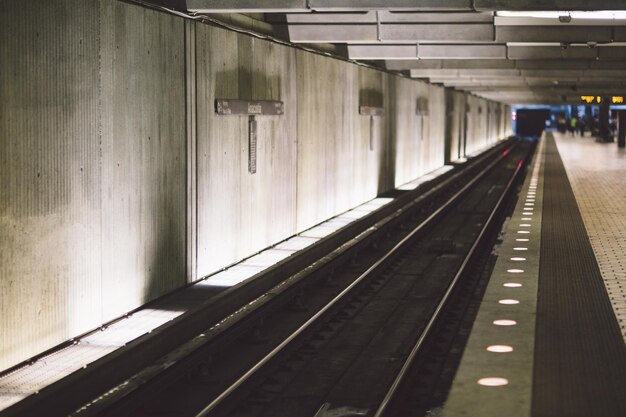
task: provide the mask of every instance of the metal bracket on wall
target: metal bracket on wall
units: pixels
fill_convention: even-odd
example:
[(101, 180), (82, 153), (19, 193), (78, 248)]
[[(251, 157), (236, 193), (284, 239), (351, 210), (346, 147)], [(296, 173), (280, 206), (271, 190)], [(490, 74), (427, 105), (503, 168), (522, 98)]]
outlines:
[(262, 100), (251, 101), (247, 100), (221, 99), (215, 99), (215, 112), (219, 115), (229, 115), (248, 116), (248, 171), (252, 174), (256, 173), (257, 167), (257, 123), (256, 116), (275, 116), (284, 114), (284, 104), (282, 101)]
[(374, 148), (374, 116), (384, 116), (384, 108), (380, 107), (366, 106), (359, 106), (359, 114), (362, 115), (370, 116), (370, 135), (369, 148), (372, 152)]
[(429, 115), (429, 110), (428, 99), (425, 97), (419, 97), (417, 100), (416, 111), (416, 115), (420, 117), (420, 141), (423, 141), (424, 135), (424, 117)]

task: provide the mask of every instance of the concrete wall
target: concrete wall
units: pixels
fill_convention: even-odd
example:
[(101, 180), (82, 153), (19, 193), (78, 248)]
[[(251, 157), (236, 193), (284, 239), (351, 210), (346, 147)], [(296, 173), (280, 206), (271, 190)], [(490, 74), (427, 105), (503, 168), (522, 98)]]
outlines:
[(0, 370), (111, 319), (185, 283), (185, 122), (184, 35), (182, 19), (114, 1), (57, 0), (49, 2), (7, 2), (0, 17), (0, 97), (0, 238)]
[(99, 108), (98, 55), (98, 9), (94, 4), (78, 0), (50, 3), (43, 7), (40, 1), (4, 1), (0, 21), (0, 214), (0, 370), (48, 347), (96, 323), (82, 315), (100, 317), (101, 299), (98, 294), (101, 283), (101, 232)]
[(448, 91), (447, 93), (449, 102), (448, 103), (448, 142), (450, 146), (448, 157), (450, 161), (455, 161), (465, 156), (465, 146), (464, 144), (466, 136), (466, 117), (467, 95), (458, 91)]
[[(286, 47), (204, 25), (196, 25), (198, 131), (197, 135), (198, 217), (198, 268), (197, 275), (201, 277), (294, 234), (296, 229), (296, 183), (297, 119), (295, 50)], [(257, 116), (258, 128), (257, 173), (253, 175), (248, 172), (248, 118), (239, 116), (220, 116), (215, 114), (214, 103), (216, 98), (227, 99), (281, 100), (285, 102), (285, 114), (281, 116)]]
[(106, 0), (100, 3), (101, 35), (101, 149), (100, 164), (101, 168), (102, 288), (100, 294), (102, 306), (101, 320), (111, 319), (185, 283), (186, 160), (185, 153), (185, 57), (184, 22), (179, 18), (119, 2)]
[[(387, 132), (386, 116), (374, 117), (372, 134), (370, 138), (370, 117), (358, 115), (359, 105), (382, 106), (388, 76), (382, 73), (318, 55), (297, 51), (297, 89), (298, 93), (297, 114), (298, 169), (297, 174), (297, 231), (303, 230), (319, 222), (376, 196), (390, 182), (388, 178)], [(370, 140), (374, 146), (370, 151)]]
[[(394, 180), (395, 187), (412, 180), (421, 175), (442, 166), (444, 162), (445, 110), (445, 96), (443, 88), (412, 80), (390, 76), (390, 112), (391, 121), (390, 132), (395, 158), (394, 169), (395, 173)], [(428, 105), (420, 115), (417, 110), (418, 102), (426, 101)]]
[[(113, 0), (55, 0), (47, 2), (7, 0), (0, 15), (0, 289), (0, 370), (112, 319), (195, 278), (199, 278), (444, 164), (444, 136), (450, 136), (450, 159), (458, 159), (464, 137), (468, 153), (481, 148), (499, 137), (494, 104), (456, 92), (447, 116), (445, 89), (204, 25)], [(247, 117), (215, 115), (215, 98), (283, 100), (285, 115), (258, 118), (257, 174), (248, 173)], [(383, 106), (386, 114), (373, 120), (358, 114), (358, 105)], [(418, 98), (428, 101), (428, 114), (416, 115)], [(470, 109), (465, 130), (466, 103)]]

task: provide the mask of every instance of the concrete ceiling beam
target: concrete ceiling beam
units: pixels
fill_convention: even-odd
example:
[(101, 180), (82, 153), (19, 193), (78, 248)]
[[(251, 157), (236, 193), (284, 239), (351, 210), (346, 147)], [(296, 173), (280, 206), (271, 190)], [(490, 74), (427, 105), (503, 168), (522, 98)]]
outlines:
[(374, 9), (397, 10), (406, 10), (415, 11), (419, 10), (428, 11), (473, 11), (472, 0), (309, 0), (309, 5), (312, 10), (326, 10), (330, 11), (347, 10), (369, 10)]
[(491, 24), (485, 24), (477, 23), (475, 24), (388, 24), (380, 25), (380, 40), (385, 41), (408, 41), (413, 40), (417, 42), (424, 42), (435, 41), (472, 43), (473, 42), (492, 42), (494, 39), (494, 26)]
[(386, 44), (358, 45), (350, 44), (347, 46), (349, 58), (354, 59), (365, 59), (369, 60), (386, 59), (415, 59), (419, 58), (424, 60), (429, 59), (441, 59), (443, 58), (472, 60), (477, 59), (506, 59), (507, 52), (505, 45), (394, 45)]
[(512, 59), (508, 60), (437, 60), (433, 59), (425, 60), (386, 60), (386, 68), (390, 70), (401, 71), (415, 69), (459, 69), (468, 68), (491, 69), (516, 69), (574, 70), (579, 69), (616, 70), (621, 71), (626, 70), (626, 60), (614, 61), (598, 60), (594, 59), (588, 60), (516, 60)]
[(310, 10), (306, 0), (185, 0), (186, 7), (188, 11), (203, 13), (256, 13), (260, 12), (273, 13), (302, 12), (309, 12)]
[(514, 69), (517, 63), (513, 60), (494, 60), (490, 59), (484, 60), (460, 60), (452, 59), (448, 60), (436, 59), (426, 59), (428, 60), (398, 61), (390, 60), (386, 61), (386, 68), (390, 70), (408, 70), (417, 69), (415, 70), (427, 69), (431, 70), (436, 69)]
[(507, 59), (507, 50), (506, 45), (419, 45), (418, 50), (418, 58), (423, 59)]
[(355, 25), (290, 25), (287, 27), (290, 40), (295, 43), (353, 43), (370, 44), (379, 41), (378, 28), (376, 24), (359, 24)]
[(613, 41), (613, 27), (609, 26), (578, 27), (572, 26), (563, 27), (549, 26), (495, 26), (495, 40), (500, 43), (515, 42), (556, 42), (585, 43), (589, 41), (600, 42), (609, 42)]
[(520, 76), (520, 71), (516, 69), (437, 69), (433, 70), (423, 69), (410, 70), (411, 77), (416, 78), (487, 78), (504, 77), (511, 78)]
[(502, 10), (525, 11), (559, 10), (580, 11), (603, 10), (619, 10), (624, 8), (623, 0), (598, 0), (591, 2), (587, 0), (555, 0), (549, 2), (545, 0), (405, 0), (245, 0), (185, 0), (188, 9), (215, 12), (228, 12), (232, 13), (285, 11), (356, 11), (380, 9), (384, 10), (413, 11), (495, 11)]
[[(548, 18), (544, 17), (529, 17), (507, 16), (494, 16), (494, 25), (499, 26), (550, 26), (569, 27), (592, 26), (607, 26), (607, 20), (603, 19), (581, 18), (570, 16), (569, 15), (570, 22), (564, 22), (558, 17), (552, 17)], [(610, 24), (613, 26), (622, 26), (626, 25), (626, 20), (610, 20)], [(568, 16), (568, 12), (562, 11), (561, 16)]]
[(348, 45), (347, 47), (349, 59), (373, 60), (396, 59), (417, 59), (418, 53), (418, 49), (417, 45)]
[(550, 11), (557, 10), (580, 11), (607, 10), (618, 10), (623, 9), (624, 5), (623, 0), (597, 0), (593, 1), (585, 0), (555, 0), (551, 1), (541, 0), (474, 0), (474, 6), (476, 10), (495, 11), (501, 10), (522, 11)]
[(290, 13), (285, 16), (286, 22), (290, 24), (327, 24), (331, 23), (335, 24), (342, 23), (350, 24), (361, 23), (424, 23), (428, 24), (439, 23), (457, 23), (461, 24), (474, 23), (487, 23), (492, 24), (494, 20), (494, 16), (492, 12), (484, 13), (471, 12), (457, 13), (431, 13), (427, 12), (415, 13), (399, 13), (386, 10), (376, 10), (378, 11), (355, 12), (329, 13), (325, 12), (311, 13)]
[(432, 11), (474, 11), (471, 0), (307, 0), (186, 0), (187, 10), (212, 13), (281, 12), (336, 11), (363, 11), (381, 9), (387, 10)]
[(321, 43), (325, 42), (338, 43), (355, 43), (366, 44), (380, 41), (384, 42), (411, 43), (439, 41), (455, 43), (490, 42), (494, 39), (494, 27), (490, 24), (475, 23), (477, 24), (355, 24), (297, 24), (287, 25), (290, 40), (295, 43)]
[(564, 49), (559, 46), (508, 46), (508, 59), (541, 60), (579, 59), (588, 60), (594, 60), (598, 58), (598, 52), (597, 48), (593, 48), (574, 46)]
[(523, 69), (602, 69), (617, 69), (621, 68), (626, 69), (626, 61), (617, 61), (611, 62), (594, 59), (586, 60), (515, 60), (516, 68)]

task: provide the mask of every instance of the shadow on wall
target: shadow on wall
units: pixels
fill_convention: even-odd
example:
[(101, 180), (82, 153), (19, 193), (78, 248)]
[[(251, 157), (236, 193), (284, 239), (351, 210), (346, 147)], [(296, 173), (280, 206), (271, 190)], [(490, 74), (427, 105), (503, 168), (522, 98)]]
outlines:
[[(185, 288), (185, 283), (176, 279), (180, 277), (185, 277), (185, 247), (184, 220), (181, 220), (180, 212), (165, 195), (159, 195), (160, 200), (157, 226), (155, 230), (157, 244), (150, 257), (151, 261), (148, 267), (148, 280), (145, 294), (146, 300), (153, 300), (161, 296), (151, 307), (159, 310), (178, 311), (187, 311), (190, 305), (196, 305), (220, 293), (224, 289), (215, 286), (193, 285)], [(174, 291), (183, 287), (185, 291)]]
[(395, 156), (391, 157), (390, 140), (390, 131), (389, 127), (390, 111), (388, 105), (385, 101), (383, 93), (376, 89), (364, 88), (359, 90), (359, 106), (380, 107), (384, 108), (384, 116), (378, 118), (382, 119), (377, 124), (379, 133), (381, 137), (380, 144), (381, 148), (378, 154), (378, 168), (377, 177), (378, 181), (377, 188), (377, 196), (389, 191), (392, 186), (390, 179), (394, 177)]
[(379, 155), (378, 174), (378, 183), (377, 194), (381, 195), (389, 191), (394, 188), (394, 184), (396, 172), (396, 142), (394, 132), (396, 132), (396, 123), (395, 118), (391, 116), (396, 114), (395, 103), (395, 90), (389, 82), (387, 92), (387, 97), (376, 91), (375, 94), (380, 94), (380, 104), (384, 107), (385, 115), (383, 119), (382, 137), (381, 144), (382, 148)]
[(383, 94), (379, 90), (371, 89), (360, 89), (359, 94), (359, 106), (383, 107)]
[(246, 69), (240, 68), (236, 70), (218, 71), (215, 76), (215, 80), (214, 89), (215, 95), (214, 99), (266, 100), (275, 100), (280, 101), (282, 96), (282, 80), (280, 76), (273, 75), (269, 76), (260, 71), (250, 71)]
[(156, 206), (158, 211), (155, 215), (153, 230), (155, 243), (147, 257), (147, 280), (144, 297), (146, 301), (154, 299), (184, 284), (185, 280), (185, 217), (179, 207), (175, 207), (174, 201), (166, 195), (166, 190), (158, 190)]

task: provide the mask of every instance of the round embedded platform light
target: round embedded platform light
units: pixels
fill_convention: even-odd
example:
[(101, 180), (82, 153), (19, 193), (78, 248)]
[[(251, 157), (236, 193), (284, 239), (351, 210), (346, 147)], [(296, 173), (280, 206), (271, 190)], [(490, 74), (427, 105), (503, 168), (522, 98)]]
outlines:
[(522, 273), (525, 271), (522, 269), (507, 269), (507, 272), (510, 273)]
[(479, 385), (494, 387), (499, 386), (503, 386), (508, 384), (508, 380), (504, 378), (498, 377), (485, 377), (487, 378), (482, 378), (477, 381)]
[(504, 319), (493, 320), (493, 324), (499, 326), (513, 326), (517, 324), (518, 323), (514, 320)]
[(519, 234), (529, 234), (530, 232), (525, 230), (521, 230), (516, 232)]
[(527, 242), (530, 240), (527, 238), (516, 238), (515, 240), (519, 242)]
[(506, 353), (514, 351), (512, 346), (504, 345), (491, 345), (486, 348), (486, 350), (490, 352), (501, 353)]
[(520, 227), (531, 227), (531, 224), (526, 223), (522, 223), (521, 225), (520, 223)]
[(521, 220), (526, 221), (528, 221), (532, 220), (532, 217), (522, 217)]
[(523, 257), (511, 257), (510, 260), (515, 261), (524, 261), (527, 259)]
[(522, 287), (522, 284), (520, 283), (510, 282), (506, 282), (508, 283), (504, 283), (503, 286), (509, 288), (517, 288)]
[(499, 304), (508, 305), (514, 305), (519, 304), (519, 300), (511, 299), (502, 299), (498, 301)]

